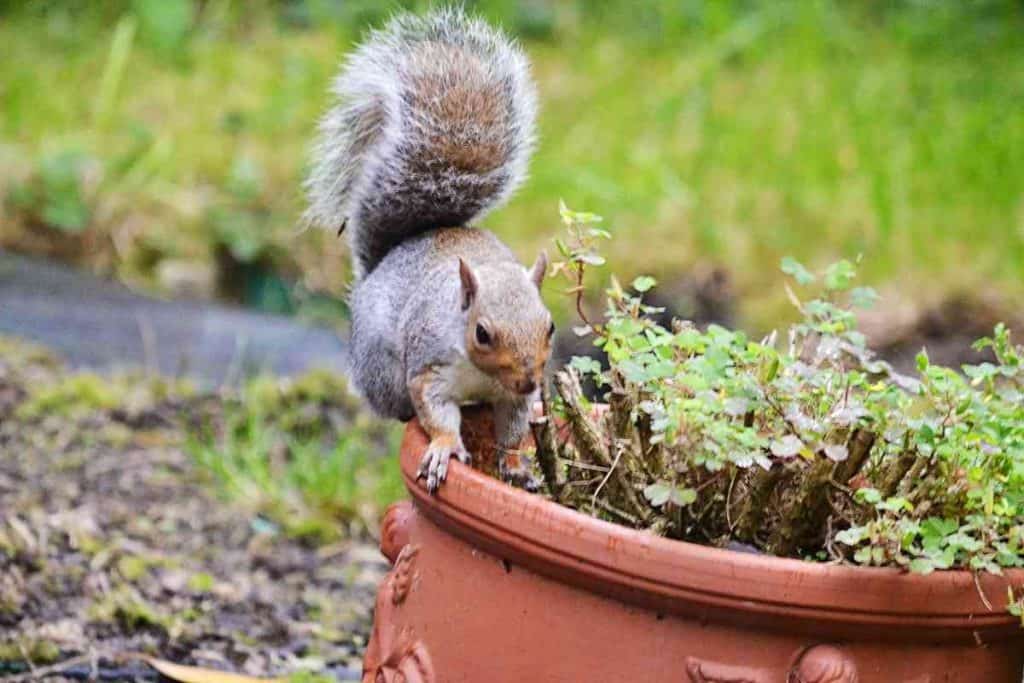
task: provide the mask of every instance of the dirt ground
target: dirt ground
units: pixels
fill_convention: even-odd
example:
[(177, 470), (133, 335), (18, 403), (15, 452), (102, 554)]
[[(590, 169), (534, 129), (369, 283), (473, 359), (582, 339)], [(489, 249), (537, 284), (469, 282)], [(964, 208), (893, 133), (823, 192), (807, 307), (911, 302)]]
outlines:
[(8, 344), (0, 347), (0, 681), (41, 679), (47, 671), (56, 670), (47, 680), (132, 680), (157, 679), (156, 673), (129, 654), (143, 653), (174, 661), (263, 676), (308, 670), (342, 680), (358, 680), (360, 656), (369, 631), (374, 590), (386, 566), (371, 538), (317, 546), (286, 537), (274, 523), (217, 497), (214, 488), (186, 451), (180, 416), (192, 407), (168, 399), (138, 410), (113, 409), (76, 415), (57, 410), (25, 411), (26, 388), (62, 370), (60, 365), (44, 355)]

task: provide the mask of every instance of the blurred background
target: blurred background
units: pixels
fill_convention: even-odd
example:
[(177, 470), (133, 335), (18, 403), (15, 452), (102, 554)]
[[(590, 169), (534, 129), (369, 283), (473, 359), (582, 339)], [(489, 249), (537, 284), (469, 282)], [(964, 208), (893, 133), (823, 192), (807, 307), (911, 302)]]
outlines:
[[(929, 306), (950, 296), (981, 291), (1019, 302), (1024, 280), (1024, 6), (1017, 0), (850, 2), (480, 0), (466, 4), (523, 39), (541, 89), (540, 141), (529, 182), (511, 203), (485, 221), (527, 258), (558, 233), (557, 201), (603, 215), (615, 238), (608, 270), (627, 277), (643, 272), (670, 279), (719, 269), (726, 274), (741, 324), (763, 331), (789, 312), (779, 285), (779, 258), (787, 254), (813, 265), (862, 254), (864, 276), (891, 304)], [(400, 8), (422, 9), (431, 3), (360, 0), (158, 0), (5, 2), (0, 3), (0, 192), (0, 245), (7, 250), (55, 258), (162, 296), (225, 300), (268, 311), (343, 319), (347, 262), (337, 237), (298, 229), (307, 151), (339, 60), (366, 29)]]
[[(377, 581), (385, 568), (372, 540), (382, 508), (405, 493), (393, 459), (400, 427), (368, 417), (338, 377), (349, 261), (341, 238), (299, 226), (309, 146), (339, 62), (366, 30), (400, 9), (423, 10), (433, 3), (365, 0), (0, 0), (0, 676), (53, 664), (71, 681), (101, 669), (109, 680), (154, 678), (116, 653), (139, 650), (184, 662), (257, 674), (306, 672), (306, 680), (357, 680)], [(540, 137), (529, 181), (510, 203), (484, 220), (528, 262), (561, 232), (557, 202), (602, 215), (614, 238), (592, 280), (591, 306), (611, 272), (625, 282), (642, 273), (657, 276), (654, 302), (697, 322), (725, 322), (760, 334), (793, 317), (778, 264), (789, 255), (812, 267), (860, 257), (863, 283), (878, 288), (883, 301), (861, 321), (873, 345), (898, 364), (909, 364), (923, 344), (940, 363), (966, 361), (969, 343), (1002, 319), (1022, 329), (1024, 290), (1024, 3), (1019, 0), (522, 0), (466, 0), (465, 5), (521, 38), (541, 92)], [(556, 285), (544, 293), (566, 331), (571, 308)], [(560, 358), (587, 346), (561, 332)], [(143, 368), (111, 375), (105, 369), (125, 364)]]

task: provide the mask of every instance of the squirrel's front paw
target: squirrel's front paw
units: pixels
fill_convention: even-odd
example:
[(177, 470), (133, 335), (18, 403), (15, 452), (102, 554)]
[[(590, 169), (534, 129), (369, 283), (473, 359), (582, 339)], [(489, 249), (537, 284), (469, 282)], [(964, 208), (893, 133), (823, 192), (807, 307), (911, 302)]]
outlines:
[(446, 478), (449, 460), (453, 456), (466, 465), (471, 463), (471, 456), (462, 443), (460, 439), (442, 436), (431, 440), (423, 457), (418, 471), (417, 478), (425, 478), (428, 491), (433, 494)]
[(509, 449), (499, 452), (499, 475), (504, 482), (533, 494), (540, 490), (540, 482), (534, 475), (532, 469), (532, 459), (522, 450)]

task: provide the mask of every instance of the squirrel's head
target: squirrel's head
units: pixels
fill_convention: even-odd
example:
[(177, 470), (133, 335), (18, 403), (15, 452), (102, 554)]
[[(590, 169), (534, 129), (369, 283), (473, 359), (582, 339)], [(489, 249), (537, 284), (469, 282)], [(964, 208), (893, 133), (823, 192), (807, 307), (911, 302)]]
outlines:
[(542, 252), (528, 271), (515, 262), (484, 263), (472, 268), (463, 258), (459, 263), (462, 296), (461, 304), (467, 318), (465, 341), (468, 357), (475, 366), (501, 383), (509, 392), (524, 395), (533, 394), (542, 382), (544, 367), (550, 354), (554, 326), (549, 312), (541, 300), (540, 289), (547, 267), (547, 255)]

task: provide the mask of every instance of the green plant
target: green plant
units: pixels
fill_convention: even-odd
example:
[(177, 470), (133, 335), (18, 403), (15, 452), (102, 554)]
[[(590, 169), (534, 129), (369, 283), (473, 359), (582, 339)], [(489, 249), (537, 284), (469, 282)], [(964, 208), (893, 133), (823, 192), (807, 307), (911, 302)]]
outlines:
[(1010, 613), (1021, 618), (1021, 623), (1024, 627), (1024, 596), (1019, 597), (1015, 595), (1012, 589), (1008, 589), (1008, 601)]
[(36, 221), (66, 233), (80, 233), (88, 227), (92, 211), (89, 201), (89, 195), (86, 185), (86, 173), (93, 165), (85, 155), (75, 151), (64, 151), (41, 158), (32, 178), (23, 183), (12, 186), (8, 194), (8, 199), (13, 207)]
[(132, 10), (140, 25), (144, 41), (158, 53), (166, 57), (176, 57), (182, 52), (193, 21), (194, 3), (189, 0), (133, 0), (131, 4)]
[(209, 217), (214, 234), (219, 242), (228, 250), (233, 258), (241, 263), (251, 263), (263, 256), (268, 244), (267, 215), (258, 207), (264, 181), (261, 168), (250, 159), (238, 158), (233, 162), (225, 182), (226, 197), (220, 204), (212, 208)]
[[(990, 351), (993, 360), (958, 371), (931, 364), (924, 351), (918, 357), (916, 377), (900, 375), (873, 355), (856, 326), (855, 308), (870, 306), (877, 297), (871, 289), (853, 286), (857, 264), (843, 260), (816, 274), (789, 258), (781, 266), (796, 284), (785, 289), (801, 316), (798, 322), (759, 341), (716, 325), (702, 331), (681, 320), (667, 329), (651, 321), (642, 297), (656, 282), (644, 276), (625, 289), (612, 277), (605, 322), (582, 327), (608, 355), (608, 369), (590, 358), (578, 358), (556, 376), (557, 397), (546, 397), (549, 410), (569, 424), (574, 439), (560, 444), (549, 421), (537, 422), (538, 454), (552, 494), (558, 501), (608, 519), (675, 538), (722, 546), (740, 543), (774, 555), (905, 568), (920, 573), (959, 567), (994, 572), (1024, 564), (1024, 347), (1014, 346), (1005, 325), (975, 346)], [(570, 229), (569, 245), (559, 244), (565, 260), (555, 269), (569, 275), (575, 297), (585, 268), (595, 262), (595, 242), (606, 234), (588, 228), (596, 217), (562, 210)], [(589, 376), (603, 390), (607, 409), (596, 408), (582, 393), (580, 379)]]
[(254, 523), (272, 529), (281, 528), (286, 534), (325, 542), (373, 528), (385, 506), (405, 495), (397, 463), (375, 454), (396, 451), (398, 432), (357, 413), (344, 396), (344, 386), (337, 377), (325, 372), (310, 372), (291, 381), (260, 377), (249, 381), (240, 397), (229, 402), (224, 415), (216, 424), (205, 424), (191, 434), (187, 446), (198, 464), (213, 476), (219, 488), (229, 498), (247, 504), (259, 516)]

